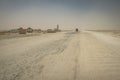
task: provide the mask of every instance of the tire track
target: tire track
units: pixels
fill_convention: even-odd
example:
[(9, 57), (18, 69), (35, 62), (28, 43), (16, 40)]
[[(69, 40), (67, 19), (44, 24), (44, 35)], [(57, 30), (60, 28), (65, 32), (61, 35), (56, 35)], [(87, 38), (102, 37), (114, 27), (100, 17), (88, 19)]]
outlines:
[[(2, 64), (3, 68), (1, 72), (0, 70), (0, 80), (24, 80), (24, 76), (26, 76), (29, 80), (29, 78), (34, 79), (34, 78), (36, 75), (36, 73), (40, 75), (43, 69), (44, 69), (44, 65), (41, 64), (41, 60), (47, 56), (53, 54), (51, 55), (58, 54), (64, 51), (64, 48), (65, 50), (67, 46), (73, 35), (73, 33), (66, 33), (64, 37), (62, 39), (54, 41), (54, 42), (44, 44), (43, 46), (38, 46), (40, 45), (35, 46), (38, 47), (31, 50), (27, 51), (29, 52), (24, 52), (26, 53), (19, 56), (20, 57), (16, 57), (13, 59), (8, 59), (9, 61), (6, 60), (5, 63), (7, 64), (3, 65)], [(8, 66), (10, 67), (5, 67)], [(1, 66), (0, 68), (1, 70)]]
[(80, 65), (79, 61), (80, 51), (80, 37), (79, 36), (81, 35), (77, 34), (76, 49), (75, 50), (76, 56), (75, 57), (75, 61), (74, 74), (73, 80), (78, 80), (79, 72), (78, 73), (79, 70), (78, 69)]

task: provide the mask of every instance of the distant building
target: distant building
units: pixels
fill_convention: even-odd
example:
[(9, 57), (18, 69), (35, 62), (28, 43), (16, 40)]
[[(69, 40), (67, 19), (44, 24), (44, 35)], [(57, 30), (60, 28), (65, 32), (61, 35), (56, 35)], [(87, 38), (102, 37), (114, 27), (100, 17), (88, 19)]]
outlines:
[(7, 32), (11, 33), (18, 33), (18, 29), (12, 29)]
[(33, 31), (33, 29), (29, 27), (29, 28), (26, 29), (26, 30), (28, 33), (32, 33)]
[(57, 23), (57, 28), (53, 29), (57, 32), (59, 31), (59, 25)]
[(47, 29), (47, 33), (55, 33), (56, 31), (52, 29)]
[(58, 32), (62, 31), (59, 29), (59, 25), (57, 23), (57, 28), (53, 29), (57, 32)]
[(26, 34), (26, 29), (23, 29), (21, 26), (18, 30), (19, 34)]
[(35, 32), (41, 33), (43, 31), (40, 29), (34, 29), (34, 33)]

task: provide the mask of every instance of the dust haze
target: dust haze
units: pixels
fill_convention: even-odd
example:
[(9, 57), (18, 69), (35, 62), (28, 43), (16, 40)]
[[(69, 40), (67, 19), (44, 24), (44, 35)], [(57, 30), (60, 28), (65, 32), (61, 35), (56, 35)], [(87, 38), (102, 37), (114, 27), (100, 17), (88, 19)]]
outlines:
[(120, 80), (120, 21), (120, 1), (118, 0), (60, 0), (33, 0), (35, 1), (29, 0), (0, 0), (0, 80)]

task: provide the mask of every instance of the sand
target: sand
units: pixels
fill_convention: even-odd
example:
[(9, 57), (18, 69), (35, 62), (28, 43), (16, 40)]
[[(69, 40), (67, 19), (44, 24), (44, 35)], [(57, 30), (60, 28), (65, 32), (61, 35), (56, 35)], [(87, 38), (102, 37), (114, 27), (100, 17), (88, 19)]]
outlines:
[(17, 38), (5, 39), (0, 40), (0, 80), (120, 80), (120, 38), (118, 37), (113, 37), (113, 34), (109, 34), (109, 35), (103, 32), (87, 31), (82, 31), (78, 33), (72, 32), (62, 32), (49, 34), (45, 34), (36, 36), (24, 37)]

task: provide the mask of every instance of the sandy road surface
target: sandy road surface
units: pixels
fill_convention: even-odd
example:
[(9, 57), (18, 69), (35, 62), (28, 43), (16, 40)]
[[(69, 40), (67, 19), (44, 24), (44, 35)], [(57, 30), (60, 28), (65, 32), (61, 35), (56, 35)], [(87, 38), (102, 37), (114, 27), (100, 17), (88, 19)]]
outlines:
[(19, 38), (15, 39), (16, 38), (1, 40), (0, 43), (0, 80), (120, 80), (120, 50), (119, 39), (115, 39), (110, 37), (109, 36), (93, 32), (89, 32), (85, 31), (80, 33), (69, 32), (65, 32), (53, 34), (47, 34), (39, 36), (35, 36)]
[(80, 42), (81, 44), (80, 49), (80, 53), (81, 53), (79, 57), (79, 61), (80, 65), (78, 73), (78, 80), (120, 80), (120, 43), (119, 45), (120, 39), (115, 38), (107, 35), (91, 32), (85, 32), (87, 33), (82, 33), (81, 36)]

